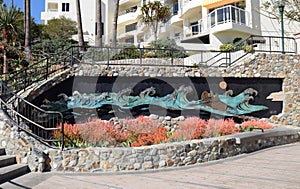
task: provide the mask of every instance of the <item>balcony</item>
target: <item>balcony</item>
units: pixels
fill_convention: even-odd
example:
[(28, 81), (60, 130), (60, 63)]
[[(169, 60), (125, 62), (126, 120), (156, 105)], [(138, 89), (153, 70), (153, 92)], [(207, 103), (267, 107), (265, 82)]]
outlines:
[(134, 6), (133, 6), (125, 10), (121, 11), (120, 11), (118, 19), (118, 24), (124, 24), (134, 21), (136, 21), (141, 14), (142, 14), (141, 9), (142, 8), (136, 5)]
[(134, 35), (138, 35), (144, 32), (143, 30), (145, 27), (145, 25), (140, 23), (136, 23), (138, 22), (134, 23), (133, 23), (120, 28), (119, 27), (117, 34), (118, 32), (118, 39), (121, 39), (136, 36)]
[(119, 3), (119, 5), (122, 5), (126, 3), (130, 2), (130, 0), (120, 0)]
[(183, 0), (183, 5), (181, 17), (189, 15), (192, 16), (195, 12), (199, 11), (200, 8), (201, 10), (201, 1), (197, 0), (185, 0), (184, 2)]
[(189, 38), (198, 37), (206, 35), (210, 33), (214, 33), (221, 32), (227, 30), (234, 30), (244, 32), (249, 32), (251, 31), (250, 22), (250, 13), (240, 8), (233, 6), (229, 5), (215, 10), (209, 14), (205, 17), (199, 20), (198, 23), (190, 26), (184, 31), (184, 39)]

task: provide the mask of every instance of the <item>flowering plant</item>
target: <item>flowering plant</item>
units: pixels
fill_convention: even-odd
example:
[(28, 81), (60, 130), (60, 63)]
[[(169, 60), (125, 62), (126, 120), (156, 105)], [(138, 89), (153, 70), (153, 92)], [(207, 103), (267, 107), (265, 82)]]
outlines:
[[(266, 129), (273, 128), (273, 125), (264, 120), (256, 120), (252, 119), (242, 123), (239, 130), (233, 119), (228, 119), (224, 120), (220, 119), (214, 119), (204, 120), (197, 117), (191, 117), (179, 122), (171, 131), (170, 129), (161, 125), (157, 120), (153, 120), (148, 117), (141, 116), (134, 119), (125, 119), (116, 124), (98, 119), (90, 120), (85, 123), (70, 125), (72, 124), (64, 124), (65, 144), (66, 147), (74, 147), (97, 146), (105, 147), (108, 146), (125, 146), (129, 147), (142, 146), (162, 143), (163, 142), (199, 139), (207, 137), (214, 137), (237, 133), (251, 130), (251, 128), (257, 128)], [(52, 136), (56, 139), (61, 139), (62, 135), (60, 130), (55, 130)], [(61, 129), (61, 124), (57, 127)]]

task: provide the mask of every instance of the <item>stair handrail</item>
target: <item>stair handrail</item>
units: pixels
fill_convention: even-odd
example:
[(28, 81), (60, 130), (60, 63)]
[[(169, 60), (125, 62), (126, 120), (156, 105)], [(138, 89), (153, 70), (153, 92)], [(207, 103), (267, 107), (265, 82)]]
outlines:
[[(1, 83), (1, 91), (0, 100), (1, 108), (8, 118), (15, 123), (16, 126), (28, 134), (35, 137), (38, 140), (44, 144), (50, 147), (55, 147), (47, 142), (57, 142), (57, 141), (61, 142), (61, 149), (64, 150), (64, 118), (62, 113), (57, 111), (48, 111), (44, 110), (29, 102), (8, 88), (2, 80)], [(58, 124), (61, 124), (61, 127), (46, 127), (29, 118), (29, 116), (25, 115), (20, 110), (21, 106), (26, 107), (25, 109), (32, 112), (40, 112), (43, 117), (51, 115), (56, 115)], [(60, 130), (61, 134), (61, 140), (56, 139), (46, 138), (33, 131), (38, 129), (37, 128), (45, 132), (51, 132), (56, 130)], [(10, 96), (10, 98), (5, 98), (6, 94)], [(31, 127), (31, 130), (27, 129)], [(51, 134), (46, 136), (51, 136), (52, 132)], [(29, 112), (24, 112), (26, 114)], [(24, 123), (27, 122), (27, 125)], [(28, 105), (28, 107), (25, 106)]]
[[(68, 48), (60, 52), (55, 53), (46, 55), (48, 56), (41, 59), (38, 59), (35, 63), (23, 68), (24, 69), (17, 70), (9, 73), (9, 78), (5, 81), (7, 86), (12, 89), (13, 88), (16, 90), (13, 90), (17, 92), (31, 85), (44, 79), (47, 79), (50, 75), (59, 71), (62, 71), (72, 67), (74, 60), (79, 61), (79, 60), (71, 56), (75, 53), (68, 51), (73, 51), (73, 47), (68, 47)], [(31, 77), (30, 80), (27, 76), (28, 72), (31, 76)], [(59, 65), (55, 70), (53, 67)], [(34, 75), (35, 79), (31, 79)], [(50, 69), (51, 67), (51, 71), (47, 71)]]

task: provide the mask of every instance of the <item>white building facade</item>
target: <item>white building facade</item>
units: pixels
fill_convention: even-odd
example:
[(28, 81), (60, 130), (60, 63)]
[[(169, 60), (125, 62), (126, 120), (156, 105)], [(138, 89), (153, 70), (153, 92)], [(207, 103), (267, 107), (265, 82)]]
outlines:
[[(245, 38), (251, 35), (276, 36), (281, 36), (281, 29), (280, 24), (277, 20), (271, 19), (263, 14), (261, 8), (263, 0), (160, 0), (162, 4), (170, 7), (171, 15), (166, 23), (161, 23), (158, 30), (158, 39), (169, 38), (175, 39), (178, 44), (188, 49), (195, 49), (218, 50), (221, 44), (232, 42), (236, 38)], [(130, 43), (137, 45), (140, 41), (149, 42), (154, 41), (154, 35), (150, 28), (144, 24), (140, 22), (142, 15), (141, 7), (150, 0), (120, 0), (117, 35), (119, 43)], [(46, 24), (48, 20), (62, 16), (76, 20), (76, 11), (75, 2), (70, 0), (46, 0), (45, 7), (45, 11), (41, 15), (42, 22)], [(83, 29), (87, 41), (92, 45), (95, 38), (96, 0), (81, 0), (81, 9)], [(102, 0), (102, 15), (104, 26), (104, 43), (109, 44), (112, 36), (112, 28), (114, 9), (114, 1)], [(285, 25), (285, 36), (292, 37), (294, 33), (300, 33), (300, 23), (294, 23), (286, 20)]]
[[(74, 0), (45, 0), (45, 12), (41, 12), (41, 19), (43, 24), (47, 24), (49, 20), (63, 16), (77, 22), (76, 9), (76, 5)], [(94, 45), (95, 41), (96, 27), (96, 0), (80, 0), (82, 24), (84, 35), (84, 40), (90, 44), (90, 45)], [(113, 1), (109, 0), (102, 0), (102, 11), (103, 33), (105, 37), (112, 29), (113, 10), (112, 9), (113, 5)], [(79, 38), (76, 34), (72, 37), (76, 40)], [(108, 43), (107, 39), (103, 39), (105, 43)]]

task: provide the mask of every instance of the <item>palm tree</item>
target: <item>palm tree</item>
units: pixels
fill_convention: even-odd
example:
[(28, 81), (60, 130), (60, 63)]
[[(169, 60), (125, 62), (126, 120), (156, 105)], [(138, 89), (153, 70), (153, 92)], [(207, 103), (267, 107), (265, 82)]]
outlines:
[(81, 50), (83, 50), (84, 42), (83, 33), (82, 24), (81, 13), (80, 0), (76, 0), (77, 15), (77, 19), (78, 25), (77, 24), (78, 34), (78, 39), (79, 45), (81, 48)]
[(96, 46), (102, 48), (102, 15), (101, 0), (97, 0), (96, 3), (97, 4), (96, 7), (97, 7), (96, 10), (97, 11), (96, 14), (96, 24), (97, 28), (96, 33)]
[(30, 33), (31, 25), (31, 13), (30, 4), (30, 0), (24, 0), (25, 8), (24, 7), (25, 12), (24, 16), (25, 26), (25, 46), (26, 60), (28, 63), (30, 59), (31, 43), (31, 31)]
[(153, 1), (155, 2), (148, 2), (148, 3), (143, 5), (141, 9), (142, 11), (142, 16), (141, 21), (150, 26), (153, 31), (154, 31), (155, 41), (157, 41), (157, 36), (159, 23), (161, 22), (165, 22), (169, 17), (171, 13), (169, 7), (167, 6), (162, 5), (161, 2), (157, 1)]
[(13, 46), (15, 45), (16, 37), (21, 30), (19, 28), (20, 23), (18, 23), (22, 20), (19, 20), (21, 14), (20, 10), (12, 6), (8, 7), (0, 5), (0, 28), (2, 40), (1, 41), (1, 48), (3, 52), (3, 68), (4, 80), (8, 79), (7, 78), (8, 66), (6, 59), (6, 50), (9, 46)]
[(119, 0), (115, 0), (115, 9), (114, 13), (113, 28), (113, 32), (112, 43), (113, 47), (116, 47), (117, 39), (117, 24), (118, 20), (119, 8)]

